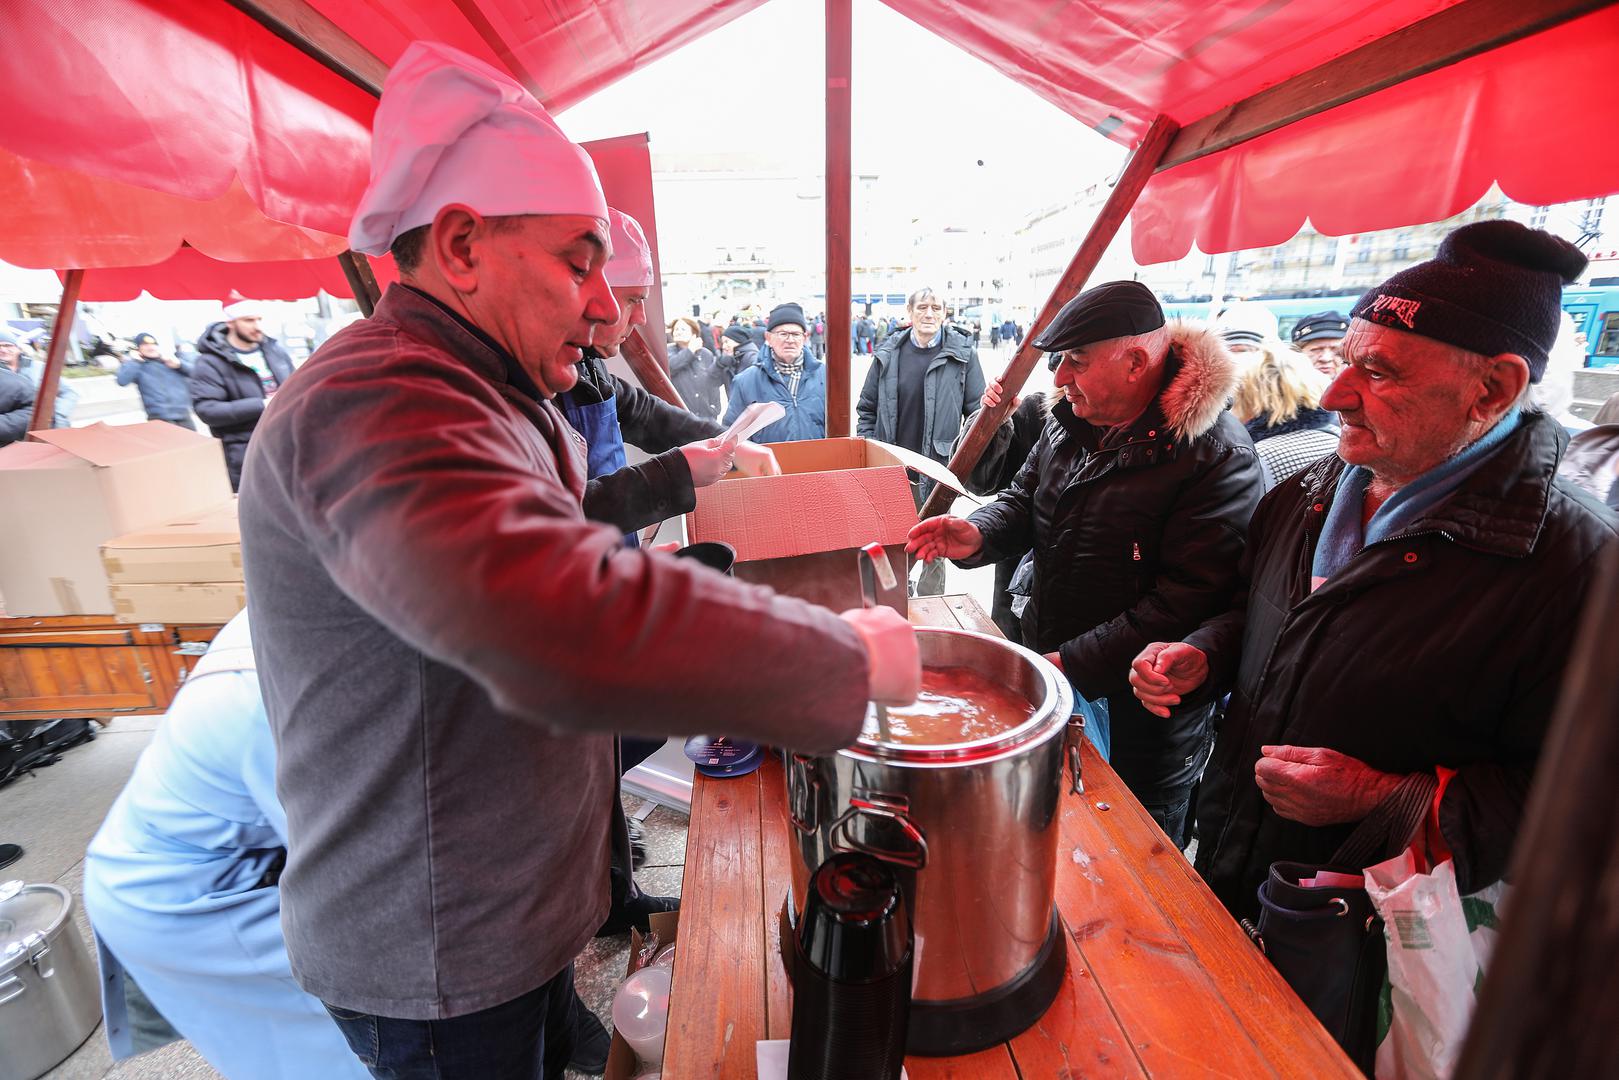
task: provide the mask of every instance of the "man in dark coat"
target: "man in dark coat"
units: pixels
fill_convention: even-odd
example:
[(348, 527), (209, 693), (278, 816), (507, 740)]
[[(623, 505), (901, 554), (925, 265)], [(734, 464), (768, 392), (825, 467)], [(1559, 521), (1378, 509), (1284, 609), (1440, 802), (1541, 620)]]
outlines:
[(188, 383), (194, 364), (181, 358), (164, 356), (156, 337), (149, 333), (139, 333), (134, 340), (138, 355), (124, 361), (117, 374), (118, 385), (136, 384), (148, 420), (161, 420), (193, 430), (195, 426), (191, 418), (191, 403)]
[(262, 328), (262, 307), (253, 301), (240, 301), (225, 308), (225, 320), (211, 325), (197, 341), (198, 354), (190, 379), (190, 394), (196, 414), (221, 442), (233, 491), (239, 487), (248, 443), (270, 397), (293, 372), (291, 357)]
[(0, 447), (22, 440), (29, 430), (36, 393), (32, 383), (25, 377), (0, 364)]
[(1135, 660), (1130, 678), (1139, 698), (1156, 712), (1231, 690), (1231, 704), (1199, 796), (1199, 872), (1233, 914), (1257, 916), (1256, 891), (1275, 860), (1326, 863), (1353, 828), (1411, 772), (1436, 772), (1443, 784), (1437, 820), (1464, 895), (1503, 877), (1579, 620), (1576, 606), (1617, 526), (1610, 513), (1554, 475), (1564, 440), (1556, 421), (1524, 409), (1528, 385), (1540, 377), (1557, 332), (1562, 284), (1575, 279), (1587, 259), (1565, 241), (1514, 222), (1492, 221), (1462, 227), (1444, 240), (1435, 259), (1403, 271), (1366, 293), (1355, 306), (1343, 345), (1344, 367), (1321, 402), (1343, 419), (1339, 449), (1268, 492), (1255, 517), (1231, 608), (1182, 641), (1152, 643)]
[(1087, 733), (1171, 839), (1184, 847), (1189, 800), (1212, 738), (1212, 705), (1178, 708), (1166, 719), (1151, 715), (1132, 698), (1127, 680), (1129, 662), (1162, 626), (1196, 627), (1229, 604), (1249, 518), (1261, 494), (1261, 468), (1246, 432), (1224, 407), (1235, 381), (1234, 364), (1213, 333), (1198, 324), (1168, 324), (1151, 290), (1136, 282), (1111, 282), (1081, 294), (1066, 306), (1035, 346), (1058, 355), (1051, 419), (1011, 488), (966, 519), (939, 516), (914, 527), (908, 547), (922, 558), (947, 557), (967, 568), (1033, 552), (1033, 589), (1022, 617), (1023, 642), (1058, 664), (1081, 697), (1108, 705), (1094, 710)]
[[(922, 287), (907, 298), (908, 325), (886, 336), (876, 349), (857, 404), (857, 436), (873, 438), (915, 451), (947, 464), (964, 416), (975, 412), (984, 390), (984, 378), (976, 349), (970, 337), (945, 324), (944, 303), (930, 287)], [(946, 572), (942, 561), (935, 561), (924, 567), (916, 588), (916, 595), (942, 594)], [(934, 485), (928, 478), (912, 481), (916, 504), (919, 509)]]

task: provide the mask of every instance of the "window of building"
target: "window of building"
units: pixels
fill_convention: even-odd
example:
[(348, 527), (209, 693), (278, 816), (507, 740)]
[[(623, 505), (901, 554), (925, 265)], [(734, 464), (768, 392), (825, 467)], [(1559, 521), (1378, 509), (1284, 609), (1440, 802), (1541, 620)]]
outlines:
[(1549, 207), (1543, 206), (1537, 206), (1532, 209), (1529, 223), (1531, 228), (1541, 229), (1545, 228), (1549, 213)]
[(1604, 313), (1594, 353), (1603, 356), (1619, 356), (1619, 312)]

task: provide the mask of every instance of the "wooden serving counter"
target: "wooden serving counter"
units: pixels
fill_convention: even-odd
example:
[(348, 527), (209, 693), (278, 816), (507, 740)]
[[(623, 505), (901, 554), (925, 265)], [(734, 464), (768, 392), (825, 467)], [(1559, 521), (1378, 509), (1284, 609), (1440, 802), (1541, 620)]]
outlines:
[[(1071, 794), (1065, 777), (1060, 829), (1057, 904), (1067, 932), (1068, 968), (1065, 986), (1041, 1020), (1007, 1043), (968, 1057), (906, 1059), (911, 1080), (984, 1077), (1028, 1080), (1102, 1076), (1357, 1077), (1361, 1075), (1253, 944), (1088, 742), (1083, 757), (1084, 794)], [(684, 873), (680, 930), (663, 1077), (673, 1080), (707, 1077), (753, 1080), (756, 1041), (789, 1037), (792, 993), (781, 959), (779, 917), (790, 880), (791, 850), (784, 775), (779, 756), (772, 755), (749, 777), (695, 780)], [(999, 633), (977, 603), (967, 595), (912, 599), (911, 620), (918, 625), (950, 626)]]

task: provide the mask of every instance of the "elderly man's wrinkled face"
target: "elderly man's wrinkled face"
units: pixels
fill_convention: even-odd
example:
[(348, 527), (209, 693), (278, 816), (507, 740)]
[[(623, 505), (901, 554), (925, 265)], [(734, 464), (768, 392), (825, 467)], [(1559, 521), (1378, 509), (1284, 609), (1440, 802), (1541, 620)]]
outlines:
[(1304, 343), (1299, 349), (1316, 370), (1330, 379), (1336, 377), (1341, 367), (1341, 353), (1342, 339), (1319, 339)]
[(649, 286), (623, 286), (610, 289), (619, 309), (618, 319), (610, 325), (599, 326), (594, 330), (593, 344), (597, 352), (606, 358), (617, 355), (623, 342), (633, 330), (646, 324), (646, 303), (649, 293)]
[(1075, 416), (1098, 426), (1110, 426), (1134, 419), (1136, 396), (1130, 376), (1129, 354), (1123, 338), (1089, 344), (1064, 352), (1055, 373), (1054, 384), (1061, 389)]
[(583, 215), (524, 215), (507, 218), (504, 227), (482, 229), (472, 242), (477, 262), (476, 289), (462, 298), (475, 323), (513, 354), (546, 396), (570, 390), (577, 381), (577, 364), (600, 327), (614, 325), (621, 315), (603, 272), (611, 250), (604, 222)]
[(913, 326), (920, 336), (925, 338), (938, 333), (943, 324), (945, 315), (943, 302), (931, 294), (924, 294), (908, 310)]
[(0, 365), (14, 371), (19, 369), (21, 352), (19, 346), (11, 342), (0, 342)]
[(774, 355), (789, 364), (796, 363), (802, 354), (806, 339), (805, 329), (795, 324), (789, 323), (767, 332), (767, 341)]
[(1482, 378), (1472, 374), (1448, 345), (1356, 318), (1343, 342), (1344, 367), (1322, 398), (1321, 407), (1340, 413), (1342, 430), (1337, 454), (1347, 463), (1367, 466), (1379, 480), (1401, 485), (1452, 456), (1474, 438), (1468, 415), (1482, 393)]
[(230, 331), (238, 340), (251, 344), (260, 342), (264, 337), (261, 316), (248, 316), (230, 320), (227, 325)]

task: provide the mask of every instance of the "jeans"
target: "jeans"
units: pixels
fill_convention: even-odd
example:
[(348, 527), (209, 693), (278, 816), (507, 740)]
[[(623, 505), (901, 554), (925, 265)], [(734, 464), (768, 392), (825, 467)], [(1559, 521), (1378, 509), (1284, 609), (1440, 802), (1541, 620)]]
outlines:
[(1177, 849), (1184, 850), (1189, 842), (1190, 808), (1195, 784), (1189, 784), (1170, 795), (1166, 802), (1142, 803), (1144, 808), (1175, 845)]
[(444, 1020), (413, 1020), (382, 1017), (325, 1005), (353, 1051), (377, 1080), (561, 1080), (573, 1049), (573, 1012), (576, 1000), (571, 964), (547, 983), (511, 1001), (481, 1011)]

